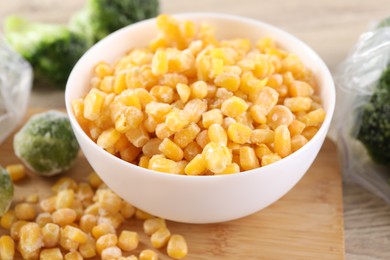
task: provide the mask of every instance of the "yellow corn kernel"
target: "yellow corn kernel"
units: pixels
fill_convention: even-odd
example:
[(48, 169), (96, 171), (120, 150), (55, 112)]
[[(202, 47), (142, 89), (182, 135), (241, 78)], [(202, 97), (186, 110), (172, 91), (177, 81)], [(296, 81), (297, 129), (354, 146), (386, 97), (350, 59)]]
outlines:
[(126, 83), (126, 73), (120, 73), (118, 74), (117, 74), (114, 80), (113, 85), (113, 91), (117, 94), (119, 94), (123, 92), (127, 88)]
[(233, 96), (234, 94), (234, 93), (224, 88), (219, 88), (216, 90), (215, 97), (217, 97), (219, 99), (225, 100)]
[(144, 108), (145, 108), (148, 103), (152, 102), (156, 101), (156, 98), (150, 93), (146, 90), (142, 88), (136, 88), (138, 89), (134, 89), (133, 92), (137, 97), (143, 109)]
[(175, 143), (168, 138), (165, 138), (160, 144), (159, 146), (159, 150), (168, 158), (173, 160), (177, 162), (183, 159), (183, 150)]
[(240, 167), (237, 163), (233, 163), (231, 164), (226, 166), (226, 168), (222, 171), (216, 174), (219, 174), (217, 175), (229, 174), (236, 173), (240, 172)]
[(260, 91), (264, 88), (267, 82), (267, 78), (260, 80), (255, 77), (252, 72), (248, 71), (241, 76), (241, 83), (239, 89), (244, 93), (254, 98), (250, 101), (255, 101), (255, 99), (254, 99)]
[(197, 124), (193, 123), (191, 123), (186, 127), (175, 133), (173, 141), (182, 149), (189, 145), (192, 141), (193, 142), (196, 137), (199, 133), (200, 132), (200, 128)]
[(208, 130), (204, 130), (202, 131), (197, 135), (196, 140), (196, 141), (201, 148), (204, 148), (210, 141), (208, 134)]
[(25, 167), (21, 164), (14, 164), (12, 165), (8, 165), (6, 168), (6, 170), (10, 176), (12, 181), (15, 182), (19, 181), (24, 178), (26, 174), (25, 173)]
[(101, 259), (104, 260), (119, 259), (122, 255), (122, 253), (121, 249), (116, 246), (110, 246), (112, 247), (108, 247), (102, 250), (101, 255)]
[(68, 225), (62, 230), (62, 235), (66, 237), (71, 240), (75, 241), (81, 244), (87, 242), (87, 234), (83, 231), (78, 228)]
[(188, 125), (189, 121), (188, 119), (188, 115), (182, 110), (175, 109), (173, 110), (167, 114), (165, 121), (165, 123), (168, 127), (170, 130), (175, 132), (179, 131)]
[(210, 125), (215, 124), (222, 124), (223, 120), (223, 116), (221, 110), (219, 109), (213, 109), (206, 112), (202, 115), (202, 121), (203, 127), (208, 128), (209, 128)]
[(154, 133), (156, 129), (156, 128), (159, 123), (154, 117), (147, 115), (145, 121), (144, 119), (143, 125), (144, 129), (149, 133)]
[(285, 125), (280, 125), (275, 129), (274, 138), (274, 149), (275, 151), (279, 156), (283, 158), (291, 154), (291, 138), (290, 133), (287, 126)]
[(200, 120), (203, 113), (207, 111), (207, 103), (205, 100), (197, 99), (193, 99), (188, 102), (187, 103), (183, 109), (184, 114), (188, 117), (189, 122), (193, 122), (196, 123)]
[(143, 154), (149, 157), (150, 158), (155, 155), (157, 154), (161, 154), (161, 152), (159, 150), (159, 146), (162, 141), (161, 139), (157, 138), (152, 138), (154, 139), (151, 139), (143, 146), (142, 150)]
[(52, 192), (56, 194), (60, 191), (62, 190), (71, 189), (75, 191), (77, 188), (77, 183), (72, 178), (68, 177), (61, 177), (51, 188)]
[(20, 238), (20, 231), (23, 226), (29, 222), (25, 221), (19, 220), (15, 222), (14, 222), (11, 227), (10, 230), (10, 234), (12, 238), (14, 241), (18, 241)]
[(284, 105), (290, 109), (292, 111), (290, 112), (295, 112), (308, 111), (311, 107), (312, 103), (312, 99), (308, 97), (294, 97), (292, 98), (286, 98), (284, 101)]
[(184, 156), (185, 160), (190, 161), (197, 155), (201, 153), (202, 152), (202, 148), (199, 146), (197, 142), (190, 142), (184, 149)]
[(5, 259), (3, 260), (10, 259), (14, 259), (15, 251), (15, 245), (14, 241), (11, 237), (7, 235), (4, 235), (0, 237), (0, 259)]
[(107, 234), (100, 236), (96, 241), (96, 250), (99, 255), (101, 255), (102, 251), (106, 248), (112, 247), (117, 245), (118, 241), (118, 239), (116, 235), (114, 234)]
[(59, 191), (56, 197), (56, 209), (69, 208), (71, 208), (74, 202), (75, 198), (74, 191), (71, 189), (65, 189), (67, 190), (63, 190)]
[(146, 234), (150, 236), (151, 235), (156, 232), (156, 231), (162, 227), (166, 227), (166, 223), (164, 219), (158, 218), (151, 218), (146, 220), (145, 220), (143, 224), (143, 229), (145, 233)]
[(68, 238), (62, 235), (60, 237), (59, 245), (64, 249), (68, 251), (76, 251), (79, 246), (79, 243)]
[(231, 91), (237, 91), (240, 85), (240, 79), (239, 75), (237, 75), (229, 73), (222, 73), (215, 77), (214, 83), (216, 86), (225, 88)]
[(25, 202), (30, 203), (34, 203), (34, 204), (38, 202), (39, 200), (39, 195), (35, 193), (36, 194), (31, 194), (27, 195), (25, 199), (24, 200)]
[(90, 236), (89, 235), (87, 243), (81, 244), (80, 244), (78, 249), (83, 258), (90, 258), (95, 257), (97, 253), (96, 250), (95, 240)]
[(266, 86), (261, 90), (256, 98), (256, 100), (254, 101), (256, 105), (260, 106), (264, 114), (266, 116), (277, 103), (278, 102), (279, 94), (278, 92), (271, 88)]
[(88, 175), (88, 181), (91, 186), (91, 187), (96, 188), (97, 188), (103, 183), (99, 176), (94, 172), (93, 172)]
[[(114, 213), (116, 214), (109, 214), (102, 216), (100, 216), (98, 220), (98, 224), (103, 223), (107, 223), (111, 225), (116, 229), (119, 228), (124, 221), (124, 217), (119, 213)], [(103, 214), (102, 212), (101, 214)]]
[(248, 143), (250, 141), (251, 133), (252, 132), (251, 128), (247, 126), (240, 123), (234, 122), (230, 124), (227, 131), (227, 134), (230, 140), (237, 143), (242, 144)]
[(113, 76), (105, 76), (101, 81), (99, 87), (100, 90), (106, 93), (110, 93), (114, 91), (114, 85), (115, 77)]
[(55, 210), (56, 200), (56, 196), (53, 196), (46, 199), (41, 200), (39, 204), (40, 207), (43, 212), (48, 212), (50, 213), (54, 211)]
[(84, 259), (82, 255), (79, 252), (75, 251), (74, 252), (70, 252), (66, 254), (65, 253), (64, 260), (82, 260)]
[(255, 151), (256, 156), (261, 160), (262, 160), (263, 156), (272, 154), (273, 153), (267, 145), (263, 144), (260, 144), (256, 146)]
[(151, 158), (145, 155), (142, 155), (139, 160), (138, 166), (142, 167), (143, 168), (148, 168), (149, 163), (150, 159)]
[(128, 252), (134, 250), (138, 247), (139, 241), (139, 237), (137, 232), (123, 230), (120, 235), (118, 241), (118, 246), (121, 250), (128, 251)]
[(165, 74), (159, 77), (159, 79), (158, 83), (161, 85), (163, 85), (171, 87), (173, 89), (175, 89), (176, 85), (181, 83), (182, 84), (188, 84), (188, 80), (186, 76), (176, 73), (167, 73), (169, 74)]
[(240, 154), (239, 152), (240, 160), (240, 165), (243, 170), (249, 170), (257, 168), (260, 166), (258, 159), (256, 156), (254, 149), (248, 146), (242, 146), (240, 149)]
[[(169, 125), (166, 123), (161, 123), (157, 125), (155, 135), (160, 139), (168, 138), (169, 137), (175, 133), (175, 131), (170, 129)], [(180, 122), (179, 124), (181, 124)]]
[(156, 85), (150, 90), (150, 94), (157, 99), (158, 102), (162, 102), (168, 104), (173, 102), (174, 96), (174, 91), (171, 87), (167, 86), (160, 85)]
[(38, 224), (30, 222), (22, 226), (21, 230), (20, 231), (20, 241), (19, 239), (18, 249), (24, 259), (38, 259), (41, 247), (43, 246), (43, 242), (42, 231)]
[(88, 129), (89, 122), (88, 121), (85, 117), (84, 119), (84, 100), (81, 98), (80, 98), (72, 101), (71, 106), (72, 104), (72, 109), (77, 120), (84, 131), (86, 132)]
[(187, 102), (189, 98), (191, 93), (191, 88), (186, 84), (180, 83), (176, 85), (176, 90), (182, 102), (185, 103)]
[(256, 129), (252, 131), (251, 135), (250, 140), (252, 144), (256, 144), (258, 145), (264, 143), (273, 143), (274, 139), (274, 131), (273, 131), (269, 129)]
[(221, 112), (226, 116), (231, 117), (235, 117), (245, 112), (248, 108), (248, 104), (242, 99), (238, 97), (234, 96), (226, 100), (222, 103)]
[(104, 149), (112, 148), (119, 139), (121, 135), (115, 128), (111, 128), (102, 132), (99, 136), (97, 140), (97, 144)]
[(261, 165), (262, 167), (270, 164), (280, 160), (282, 159), (279, 155), (275, 154), (266, 154), (268, 155), (264, 155), (261, 160)]
[(190, 175), (199, 175), (203, 173), (206, 169), (206, 161), (201, 154), (198, 154), (190, 161), (189, 162), (185, 168), (185, 174)]
[(308, 140), (311, 140), (318, 131), (319, 129), (317, 127), (313, 126), (309, 126), (307, 127), (302, 131), (302, 135)]
[(196, 98), (201, 99), (206, 97), (207, 95), (208, 90), (208, 86), (206, 82), (204, 81), (197, 81), (190, 85), (191, 93), (191, 98)]
[(100, 78), (104, 78), (104, 77), (112, 75), (114, 71), (113, 70), (111, 66), (107, 63), (102, 61), (98, 63), (95, 68), (95, 74)]
[(267, 119), (267, 123), (274, 131), (278, 126), (282, 125), (286, 125), (287, 126), (291, 124), (294, 119), (294, 115), (292, 113), (286, 106), (281, 105), (277, 105), (272, 108), (268, 114)]
[(51, 223), (46, 223), (42, 228), (42, 236), (44, 247), (48, 248), (49, 247), (54, 247), (58, 245), (60, 238), (60, 228), (57, 224)]
[(141, 251), (139, 256), (139, 260), (158, 260), (158, 256), (156, 252), (152, 250), (148, 249), (146, 249)]
[(241, 146), (241, 144), (236, 143), (232, 141), (229, 141), (227, 144), (227, 146), (231, 151), (233, 155), (235, 154), (239, 154), (239, 150)]
[(145, 111), (148, 115), (153, 117), (157, 122), (161, 122), (165, 120), (165, 116), (172, 110), (172, 107), (168, 104), (156, 102), (151, 102), (145, 106)]
[(223, 127), (219, 124), (215, 123), (210, 126), (207, 133), (208, 133), (208, 136), (211, 142), (217, 143), (217, 144), (225, 146), (227, 145), (227, 134)]
[(135, 217), (138, 219), (142, 220), (146, 220), (152, 218), (154, 218), (154, 216), (142, 210), (137, 208), (135, 212)]
[(160, 248), (166, 245), (171, 235), (170, 231), (169, 230), (167, 227), (160, 227), (159, 229), (152, 234), (150, 239), (152, 246), (156, 248)]
[(168, 173), (175, 173), (176, 166), (176, 162), (172, 160), (158, 157), (159, 158), (153, 158), (160, 155), (156, 155), (151, 158), (148, 168), (150, 168), (149, 169), (161, 172)]
[(61, 252), (60, 248), (52, 248), (48, 249), (43, 249), (40, 254), (40, 260), (63, 260), (63, 256)]
[(85, 118), (90, 120), (94, 120), (98, 119), (98, 118), (101, 113), (103, 106), (105, 97), (105, 93), (100, 91), (96, 89), (91, 89), (89, 93), (86, 96), (84, 100), (84, 116)]
[(168, 59), (167, 54), (165, 51), (157, 50), (155, 54), (153, 55), (152, 64), (152, 73), (155, 75), (162, 75), (168, 72)]
[(129, 129), (125, 134), (128, 140), (136, 147), (141, 147), (150, 139), (149, 136), (149, 135), (145, 129), (141, 126), (140, 127), (133, 129)]
[(291, 139), (291, 148), (292, 152), (294, 152), (296, 151), (306, 144), (309, 141), (302, 135), (298, 135), (300, 134), (293, 136)]
[(59, 209), (53, 212), (52, 216), (53, 220), (53, 222), (61, 226), (64, 226), (72, 224), (76, 219), (77, 218), (77, 214), (75, 210), (74, 209), (66, 208), (61, 208), (63, 209)]
[(291, 136), (300, 135), (306, 126), (305, 124), (298, 120), (294, 119), (290, 125), (289, 124), (288, 128), (290, 132)]
[(297, 81), (297, 80), (293, 82), (292, 83), (289, 87), (289, 92), (292, 97), (310, 97), (314, 92), (313, 88), (307, 83), (302, 81)]
[(320, 109), (317, 109), (308, 113), (302, 117), (302, 122), (305, 123), (306, 126), (318, 126), (324, 121), (326, 114), (326, 113), (322, 108), (318, 108)]
[(14, 210), (8, 210), (1, 218), (1, 227), (3, 227), (5, 229), (10, 229), (13, 224), (18, 220), (17, 218)]
[(138, 156), (141, 152), (141, 149), (134, 146), (133, 144), (129, 143), (128, 147), (119, 151), (120, 157), (123, 160), (129, 162), (133, 162)]
[(97, 197), (97, 203), (99, 204), (100, 208), (112, 214), (118, 213), (120, 210), (122, 204), (121, 203), (121, 198), (116, 194), (112, 191), (108, 189), (102, 189), (104, 190), (100, 190), (95, 194)]
[(92, 198), (94, 194), (93, 190), (90, 184), (86, 182), (80, 182), (78, 186), (77, 192), (76, 194), (78, 199), (82, 200), (80, 201), (88, 200), (92, 199)]
[(80, 229), (86, 233), (91, 233), (94, 226), (96, 226), (97, 222), (97, 216), (90, 214), (85, 214), (80, 218), (79, 225)]
[(174, 234), (174, 235), (171, 236), (168, 242), (167, 248), (167, 252), (170, 257), (176, 259), (181, 259), (185, 257), (188, 253), (188, 247), (186, 242), (183, 236)]
[(203, 158), (206, 163), (206, 168), (213, 172), (214, 173), (218, 173), (222, 171), (226, 168), (227, 165), (231, 164), (232, 160), (232, 157), (229, 150), (226, 146), (222, 145), (212, 142), (211, 142), (205, 146), (203, 150), (202, 155)]
[(18, 203), (15, 207), (15, 216), (20, 220), (34, 220), (37, 214), (36, 210), (34, 205), (30, 203)]

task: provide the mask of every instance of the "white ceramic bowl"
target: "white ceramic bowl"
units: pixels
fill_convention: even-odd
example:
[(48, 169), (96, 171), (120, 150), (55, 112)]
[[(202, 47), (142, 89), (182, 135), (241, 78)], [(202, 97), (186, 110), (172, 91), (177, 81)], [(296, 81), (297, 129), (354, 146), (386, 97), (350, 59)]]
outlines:
[(320, 57), (308, 46), (293, 36), (275, 27), (259, 21), (231, 15), (208, 13), (188, 13), (174, 16), (180, 19), (188, 19), (199, 23), (206, 22), (215, 27), (217, 36), (223, 38), (245, 37), (255, 41), (264, 36), (271, 36), (280, 47), (298, 55), (313, 72), (318, 80), (323, 106), (327, 113), (324, 123), (313, 139), (308, 142), (305, 146), (289, 156), (273, 164), (260, 168), (240, 173), (220, 176), (188, 176), (168, 174), (145, 169), (126, 162), (110, 154), (97, 146), (82, 130), (76, 120), (71, 108), (71, 101), (84, 96), (88, 90), (93, 66), (102, 60), (113, 61), (122, 56), (131, 48), (145, 46), (157, 33), (154, 19), (143, 21), (124, 28), (110, 35), (91, 48), (79, 61), (74, 68), (67, 83), (65, 96), (67, 109), (74, 132), (86, 157), (94, 169), (111, 189), (134, 206), (157, 216), (171, 220), (189, 223), (210, 223), (227, 221), (243, 217), (258, 211), (275, 202), (285, 194), (298, 182), (308, 169), (317, 155), (325, 139), (334, 109), (335, 101), (335, 88), (330, 72)]

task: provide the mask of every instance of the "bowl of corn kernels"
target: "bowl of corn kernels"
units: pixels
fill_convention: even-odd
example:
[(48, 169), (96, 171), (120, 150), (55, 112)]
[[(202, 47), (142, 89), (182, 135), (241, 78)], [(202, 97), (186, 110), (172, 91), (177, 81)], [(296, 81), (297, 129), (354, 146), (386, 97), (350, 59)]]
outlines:
[(90, 164), (110, 188), (131, 204), (154, 215), (176, 221), (190, 223), (210, 223), (232, 220), (257, 212), (276, 201), (290, 190), (302, 177), (315, 159), (324, 140), (333, 114), (335, 99), (335, 88), (330, 72), (319, 56), (305, 44), (293, 36), (275, 27), (259, 21), (231, 15), (207, 13), (194, 13), (170, 16), (164, 15), (128, 26), (110, 35), (95, 45), (79, 60), (68, 79), (65, 96), (67, 109), (73, 129), (83, 151)]

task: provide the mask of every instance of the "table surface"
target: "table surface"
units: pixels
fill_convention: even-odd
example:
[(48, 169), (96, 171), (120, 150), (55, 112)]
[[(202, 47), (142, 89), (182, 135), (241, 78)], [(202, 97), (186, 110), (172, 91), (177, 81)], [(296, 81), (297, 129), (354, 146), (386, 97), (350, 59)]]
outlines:
[[(285, 1), (281, 0), (267, 1), (245, 0), (199, 0), (195, 1), (187, 0), (161, 0), (161, 10), (165, 13), (192, 12), (220, 12), (240, 15), (261, 20), (279, 27), (293, 34), (311, 46), (324, 60), (332, 72), (336, 70), (338, 64), (342, 61), (358, 38), (360, 34), (367, 30), (372, 24), (390, 14), (389, 1), (383, 0), (346, 0), (342, 1), (334, 0), (318, 0), (313, 3), (303, 0), (295, 0)], [(343, 188), (346, 258), (359, 260), (378, 259), (390, 259), (390, 206), (364, 189), (353, 183), (344, 183)], [(10, 1), (0, 0), (0, 23), (3, 24), (4, 17), (8, 15), (19, 15), (37, 21), (65, 23), (74, 12), (82, 7), (86, 1), (80, 0), (69, 0), (65, 1), (55, 0), (16, 0)], [(52, 89), (46, 86), (35, 86), (30, 101), (30, 107), (64, 108), (63, 91)]]

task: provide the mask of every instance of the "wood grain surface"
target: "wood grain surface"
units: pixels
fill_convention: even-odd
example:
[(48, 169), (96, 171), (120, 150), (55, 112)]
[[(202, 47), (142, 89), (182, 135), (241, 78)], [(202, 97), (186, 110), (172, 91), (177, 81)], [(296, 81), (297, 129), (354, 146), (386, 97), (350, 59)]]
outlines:
[[(172, 233), (183, 234), (189, 246), (189, 254), (186, 259), (206, 260), (211, 259), (219, 260), (258, 259), (274, 260), (299, 259), (327, 259), (338, 260), (344, 259), (344, 247), (342, 193), (341, 178), (337, 161), (334, 155), (336, 151), (335, 145), (327, 139), (313, 165), (298, 184), (281, 199), (267, 208), (261, 211), (241, 219), (218, 224), (196, 225), (168, 222), (168, 226)], [(39, 194), (40, 198), (50, 197), (50, 187), (60, 177), (46, 178), (37, 176), (28, 171), (28, 177), (15, 185), (15, 203), (22, 200), (29, 194)], [(82, 182), (92, 170), (81, 153), (74, 167), (63, 175), (70, 176)], [(14, 154), (12, 144), (13, 136), (10, 136), (0, 147), (0, 165), (5, 165), (21, 162)], [(133, 219), (123, 224), (124, 229), (137, 231), (140, 235), (141, 243), (134, 253), (138, 253), (144, 248), (152, 248), (148, 237), (142, 232), (142, 221)], [(170, 259), (163, 249), (158, 251), (160, 259)], [(0, 228), (0, 235), (8, 233)], [(17, 260), (22, 258), (18, 255)]]
[[(345, 57), (362, 32), (367, 30), (372, 24), (390, 14), (390, 2), (386, 0), (373, 0), (369, 1), (361, 0), (318, 0), (314, 2), (303, 0), (292, 0), (288, 1), (278, 0), (270, 1), (256, 0), (161, 0), (163, 12), (171, 13), (196, 11), (221, 12), (241, 15), (261, 20), (277, 26), (297, 36), (313, 48), (325, 61), (333, 73), (338, 65)], [(361, 260), (390, 259), (390, 206), (369, 192), (354, 183), (344, 183), (343, 189), (345, 236), (346, 259)], [(10, 1), (0, 0), (0, 24), (6, 15), (20, 15), (38, 21), (66, 23), (71, 14), (85, 4), (85, 0), (69, 0), (65, 1), (55, 0), (16, 0)], [(43, 86), (35, 86), (30, 101), (30, 107), (64, 107), (63, 92)]]

